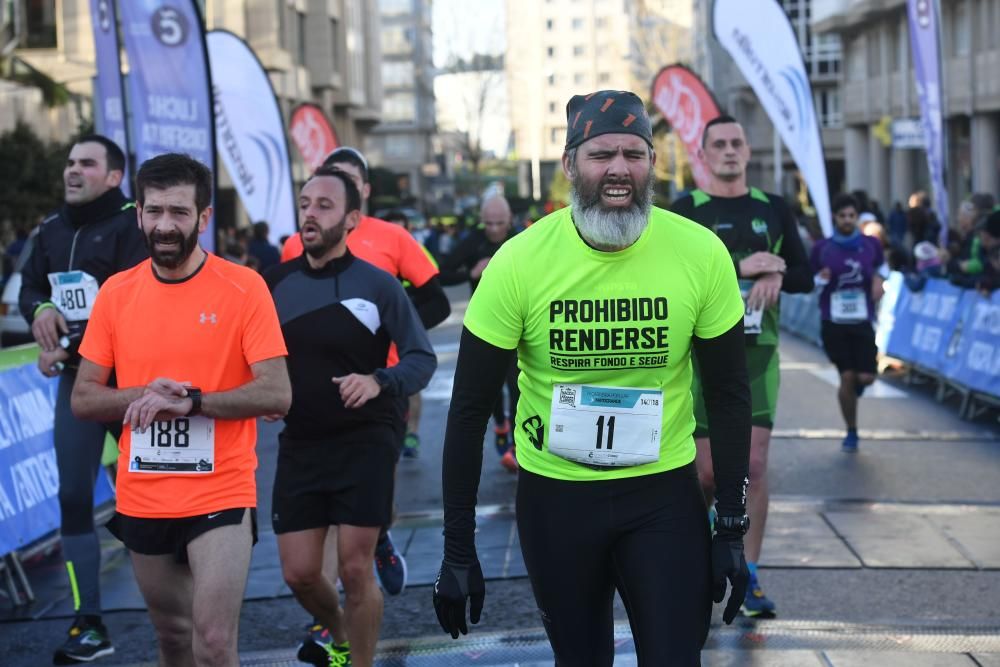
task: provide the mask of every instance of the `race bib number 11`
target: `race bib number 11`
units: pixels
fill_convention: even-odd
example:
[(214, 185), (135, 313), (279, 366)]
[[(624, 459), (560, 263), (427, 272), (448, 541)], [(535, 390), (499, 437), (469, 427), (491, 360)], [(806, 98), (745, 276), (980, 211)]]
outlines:
[(663, 393), (656, 389), (646, 389), (559, 384), (553, 387), (548, 448), (550, 452), (568, 460), (590, 465), (622, 467), (651, 463), (659, 460), (663, 407)]
[(156, 421), (143, 433), (132, 429), (130, 436), (130, 454), (129, 471), (142, 473), (184, 473), (201, 474), (214, 472), (214, 441), (215, 423), (213, 419), (200, 416), (176, 418), (170, 421)]

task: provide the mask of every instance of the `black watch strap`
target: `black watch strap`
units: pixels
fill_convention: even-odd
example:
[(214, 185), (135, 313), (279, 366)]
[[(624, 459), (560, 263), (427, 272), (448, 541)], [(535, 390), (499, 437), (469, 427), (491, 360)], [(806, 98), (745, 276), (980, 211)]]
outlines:
[(200, 388), (196, 387), (187, 387), (187, 396), (192, 402), (192, 406), (187, 416), (196, 416), (201, 414), (203, 394)]
[(744, 535), (749, 527), (749, 517), (745, 514), (740, 516), (718, 516), (716, 522), (716, 532), (721, 532), (734, 533)]

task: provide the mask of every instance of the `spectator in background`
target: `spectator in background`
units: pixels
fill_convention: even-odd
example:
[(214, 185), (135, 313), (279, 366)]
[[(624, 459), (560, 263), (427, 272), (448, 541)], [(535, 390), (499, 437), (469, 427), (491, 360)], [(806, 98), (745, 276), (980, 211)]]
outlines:
[(888, 229), (889, 241), (891, 244), (903, 247), (907, 231), (908, 223), (906, 214), (900, 202), (896, 200), (889, 215), (888, 222)]
[(978, 290), (987, 296), (1000, 286), (1000, 209), (996, 209), (981, 221), (978, 227), (978, 235), (986, 257), (982, 273), (976, 285)]
[(949, 242), (945, 258), (947, 262), (947, 273), (952, 283), (961, 287), (972, 288), (978, 283), (987, 262), (986, 250), (982, 243), (982, 236), (977, 229), (983, 224), (995, 205), (995, 200), (992, 195), (979, 192), (960, 204), (956, 218), (957, 228), (949, 231)]
[(274, 265), (280, 263), (280, 252), (269, 240), (269, 225), (265, 222), (261, 221), (254, 224), (252, 230), (252, 238), (247, 247), (247, 251), (250, 257), (256, 259), (257, 265), (257, 270), (261, 272)]
[(906, 247), (914, 247), (922, 241), (927, 241), (937, 246), (940, 232), (940, 223), (931, 209), (931, 203), (925, 192), (920, 191), (910, 196), (910, 207), (906, 214), (908, 231), (910, 237)]
[(15, 238), (8, 245), (4, 252), (3, 259), (3, 280), (5, 283), (12, 273), (19, 257), (24, 248), (30, 233), (26, 226), (22, 224), (15, 225)]

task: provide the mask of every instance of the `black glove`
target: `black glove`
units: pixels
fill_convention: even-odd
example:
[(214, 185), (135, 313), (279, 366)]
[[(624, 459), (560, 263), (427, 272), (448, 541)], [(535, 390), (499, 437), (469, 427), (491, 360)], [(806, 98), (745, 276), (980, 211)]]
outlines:
[(433, 589), (433, 603), (440, 625), (446, 633), (450, 633), (453, 639), (457, 639), (460, 634), (468, 634), (466, 622), (466, 599), (470, 600), (469, 618), (474, 625), (479, 622), (485, 598), (485, 583), (479, 561), (476, 557), (470, 565), (460, 565), (443, 560)]
[(750, 576), (744, 555), (743, 537), (741, 533), (717, 532), (713, 538), (712, 549), (713, 598), (716, 603), (722, 602), (725, 596), (727, 579), (731, 583), (732, 589), (723, 614), (723, 619), (726, 624), (731, 624), (738, 612), (744, 600)]

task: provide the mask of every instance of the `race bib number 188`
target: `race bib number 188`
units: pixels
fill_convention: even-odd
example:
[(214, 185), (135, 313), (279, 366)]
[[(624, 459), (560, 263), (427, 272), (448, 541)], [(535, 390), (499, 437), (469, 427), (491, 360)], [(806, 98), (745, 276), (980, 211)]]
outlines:
[(215, 423), (213, 419), (200, 416), (190, 417), (179, 417), (172, 420), (155, 422), (143, 433), (132, 429), (130, 436), (130, 448), (129, 471), (142, 473), (184, 473), (201, 474), (214, 472), (214, 439)]
[(590, 465), (623, 467), (651, 463), (659, 460), (663, 407), (663, 395), (660, 390), (582, 385), (560, 385), (553, 386), (549, 435), (549, 451), (565, 459)]

